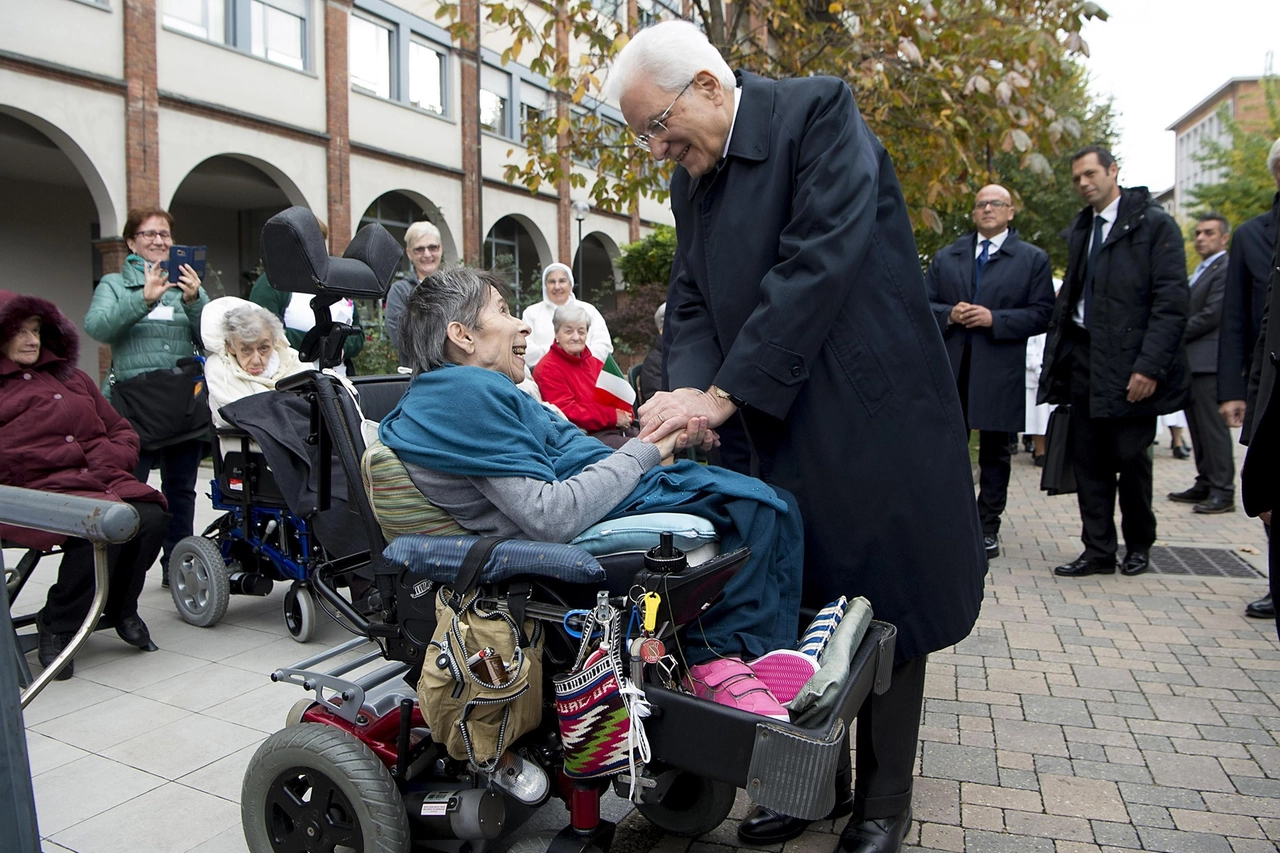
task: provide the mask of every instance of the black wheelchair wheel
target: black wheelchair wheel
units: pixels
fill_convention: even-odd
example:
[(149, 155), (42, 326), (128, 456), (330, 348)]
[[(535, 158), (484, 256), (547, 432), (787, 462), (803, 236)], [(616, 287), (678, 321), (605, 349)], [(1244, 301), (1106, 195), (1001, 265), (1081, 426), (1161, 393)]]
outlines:
[(169, 562), (170, 592), (176, 609), (184, 621), (198, 627), (212, 627), (223, 617), (228, 605), (230, 590), (229, 572), (219, 546), (215, 542), (200, 536), (187, 536), (175, 545)]
[(242, 788), (242, 824), (250, 853), (289, 853), (303, 850), (314, 853), (409, 853), (410, 841), (408, 819), (399, 790), (389, 771), (371, 750), (352, 735), (331, 726), (305, 722), (280, 731), (267, 738), (249, 762)]
[(639, 803), (635, 807), (645, 818), (668, 834), (684, 837), (695, 837), (703, 835), (719, 826), (727, 817), (732, 809), (736, 798), (736, 788), (730, 784), (683, 772), (678, 775), (660, 804)]
[(316, 610), (313, 596), (309, 588), (295, 582), (286, 593), (282, 606), (285, 624), (292, 638), (299, 643), (307, 643), (314, 635), (316, 624)]

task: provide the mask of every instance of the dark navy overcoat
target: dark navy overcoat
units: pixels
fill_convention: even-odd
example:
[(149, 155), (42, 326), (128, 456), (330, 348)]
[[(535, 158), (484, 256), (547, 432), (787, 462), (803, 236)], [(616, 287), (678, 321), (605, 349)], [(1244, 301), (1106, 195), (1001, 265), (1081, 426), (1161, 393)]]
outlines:
[[(941, 251), (934, 258), (925, 277), (930, 303), (942, 334), (954, 376), (959, 377), (966, 341), (970, 347), (967, 412), (970, 429), (1021, 433), (1025, 427), (1025, 366), (1027, 338), (1046, 331), (1055, 299), (1048, 254), (1032, 244), (1020, 241), (1016, 229), (1011, 229), (1000, 248), (985, 265), (976, 294), (974, 284), (977, 234), (969, 233)], [(988, 328), (969, 329), (948, 319), (953, 307), (962, 301), (990, 308), (994, 325)]]
[(726, 158), (718, 172), (695, 179), (677, 165), (670, 189), (680, 252), (666, 319), (673, 329), (667, 367), (672, 388), (717, 386), (744, 400), (744, 418), (763, 478), (793, 492), (802, 508), (805, 531), (805, 602), (816, 606), (842, 595), (867, 595), (878, 618), (897, 624), (900, 662), (950, 645), (968, 636), (980, 608), (986, 567), (960, 405), (937, 325), (931, 316), (903, 197), (885, 149), (864, 124), (846, 84), (824, 77), (774, 81), (741, 72), (740, 104)]

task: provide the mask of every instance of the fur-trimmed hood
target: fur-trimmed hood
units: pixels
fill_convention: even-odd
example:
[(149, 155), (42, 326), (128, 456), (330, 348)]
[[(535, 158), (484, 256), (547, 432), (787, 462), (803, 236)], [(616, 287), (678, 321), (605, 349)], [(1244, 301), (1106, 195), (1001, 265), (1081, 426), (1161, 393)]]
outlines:
[[(34, 316), (41, 318), (41, 357), (35, 368), (47, 370), (61, 380), (66, 380), (77, 368), (80, 345), (79, 332), (75, 324), (64, 315), (52, 302), (34, 295), (14, 293), (6, 290), (0, 290), (0, 346), (7, 344), (24, 321)], [(0, 373), (6, 373), (17, 366), (6, 357), (0, 354)]]

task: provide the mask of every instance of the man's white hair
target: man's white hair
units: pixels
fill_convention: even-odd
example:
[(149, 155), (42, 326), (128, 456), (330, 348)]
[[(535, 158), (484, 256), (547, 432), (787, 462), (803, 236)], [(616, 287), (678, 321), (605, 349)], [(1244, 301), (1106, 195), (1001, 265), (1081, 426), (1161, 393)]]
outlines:
[(1269, 172), (1274, 176), (1280, 175), (1280, 139), (1277, 139), (1274, 143), (1270, 150), (1267, 162)]
[(612, 63), (605, 85), (606, 98), (617, 100), (638, 80), (650, 80), (661, 90), (675, 93), (682, 89), (701, 71), (708, 71), (718, 78), (722, 86), (731, 91), (736, 85), (733, 71), (702, 31), (688, 21), (663, 21), (641, 31), (629, 41)]

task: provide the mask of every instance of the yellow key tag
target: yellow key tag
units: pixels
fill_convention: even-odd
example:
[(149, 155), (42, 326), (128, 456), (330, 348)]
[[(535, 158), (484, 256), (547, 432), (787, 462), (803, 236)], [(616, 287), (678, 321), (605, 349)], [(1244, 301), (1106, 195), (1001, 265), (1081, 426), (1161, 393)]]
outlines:
[(643, 617), (643, 630), (649, 633), (653, 632), (656, 627), (659, 606), (661, 602), (661, 596), (655, 592), (647, 592), (642, 599)]

